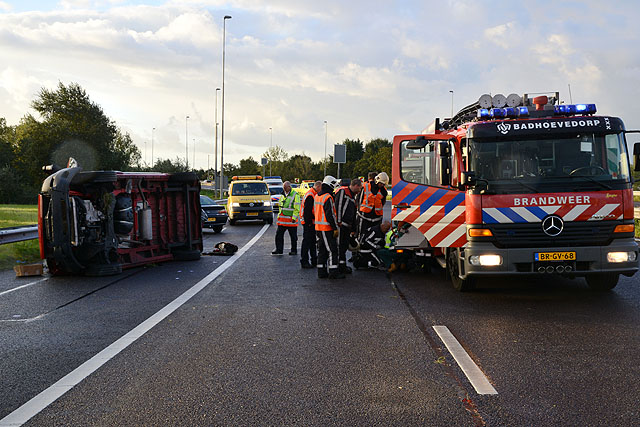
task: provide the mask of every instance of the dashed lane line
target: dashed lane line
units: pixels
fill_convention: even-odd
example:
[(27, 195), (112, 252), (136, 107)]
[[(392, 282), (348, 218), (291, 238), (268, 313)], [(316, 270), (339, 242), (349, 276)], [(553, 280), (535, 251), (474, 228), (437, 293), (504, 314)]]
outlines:
[(449, 330), (446, 326), (432, 326), (464, 373), (467, 377), (478, 394), (489, 394), (494, 395), (498, 393), (488, 380), (484, 374), (471, 358), (458, 341)]
[(44, 281), (48, 280), (48, 278), (45, 278), (32, 282), (4, 291), (0, 292), (0, 296), (28, 287)]
[(65, 376), (8, 415), (0, 421), (0, 426), (20, 426), (39, 413), (48, 406), (74, 387), (123, 350), (188, 301), (228, 269), (246, 252), (256, 243), (269, 227), (266, 223), (261, 230), (244, 246), (233, 256), (185, 292), (123, 336)]

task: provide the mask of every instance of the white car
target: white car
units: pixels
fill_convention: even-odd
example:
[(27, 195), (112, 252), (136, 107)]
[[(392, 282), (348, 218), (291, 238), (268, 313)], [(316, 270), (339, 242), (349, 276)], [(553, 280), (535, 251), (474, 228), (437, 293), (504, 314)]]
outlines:
[(276, 213), (279, 206), (279, 202), (282, 197), (283, 197), (284, 193), (284, 191), (283, 186), (279, 185), (270, 185), (268, 186), (271, 196), (271, 200), (274, 211)]

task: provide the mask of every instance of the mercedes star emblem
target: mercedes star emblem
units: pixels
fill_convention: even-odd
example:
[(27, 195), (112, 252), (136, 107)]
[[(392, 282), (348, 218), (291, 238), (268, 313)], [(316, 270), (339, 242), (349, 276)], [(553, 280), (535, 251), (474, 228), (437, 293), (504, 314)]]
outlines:
[(552, 237), (558, 236), (562, 232), (564, 225), (563, 220), (559, 216), (555, 215), (550, 215), (543, 220), (542, 224), (542, 228), (544, 233)]
[(254, 206), (254, 203), (251, 203), (249, 204), (251, 208), (252, 207)]

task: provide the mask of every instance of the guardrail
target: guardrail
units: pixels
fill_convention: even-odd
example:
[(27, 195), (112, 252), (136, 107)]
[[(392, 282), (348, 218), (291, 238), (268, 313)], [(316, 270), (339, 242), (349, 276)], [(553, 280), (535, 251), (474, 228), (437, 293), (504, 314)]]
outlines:
[(13, 227), (0, 229), (0, 245), (5, 244), (36, 239), (38, 238), (38, 225), (29, 225), (31, 226)]

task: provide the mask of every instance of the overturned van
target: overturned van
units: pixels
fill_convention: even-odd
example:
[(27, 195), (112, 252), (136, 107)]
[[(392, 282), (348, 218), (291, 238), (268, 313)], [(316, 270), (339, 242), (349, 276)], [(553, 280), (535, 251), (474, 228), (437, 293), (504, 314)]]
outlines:
[(59, 170), (48, 166), (53, 173), (44, 180), (38, 200), (38, 227), (41, 258), (46, 260), (49, 269), (52, 274), (83, 274), (96, 276), (118, 274), (125, 268), (172, 260), (199, 260), (202, 249), (202, 233), (200, 223), (200, 183), (195, 173), (188, 172), (169, 174), (150, 172), (84, 171), (79, 167), (69, 167)]

